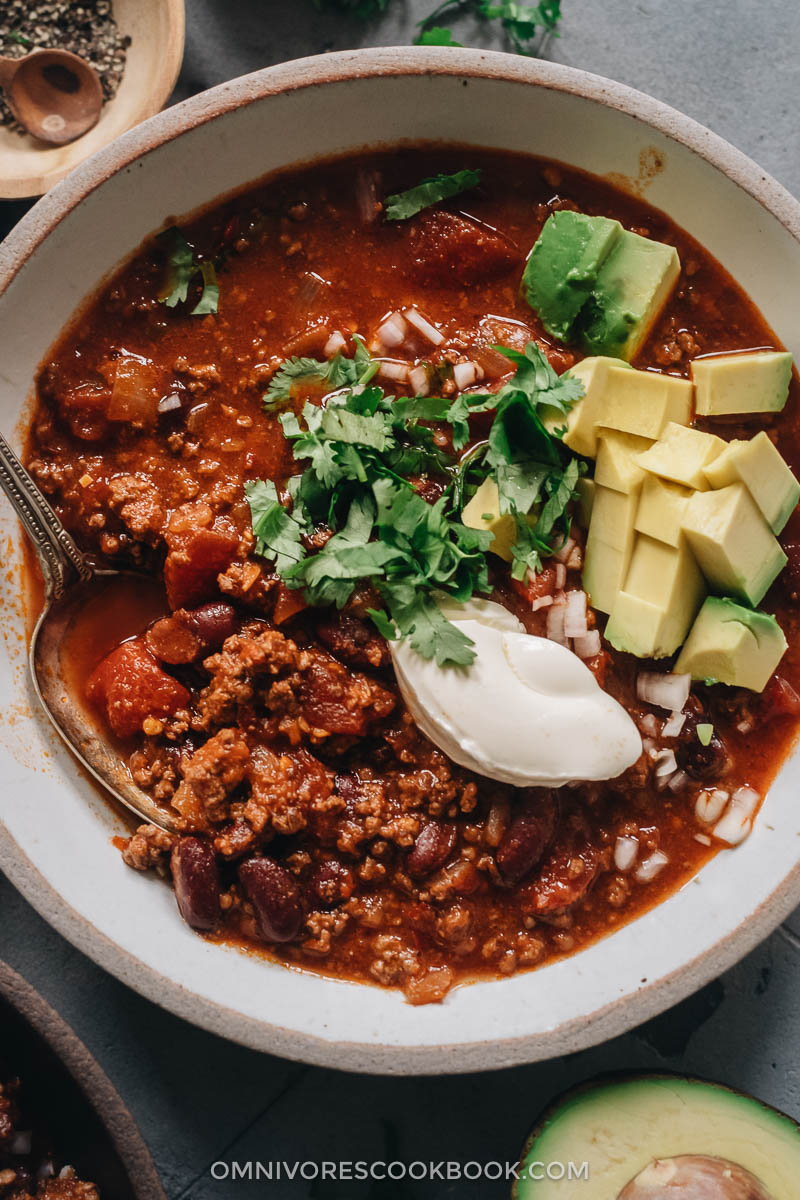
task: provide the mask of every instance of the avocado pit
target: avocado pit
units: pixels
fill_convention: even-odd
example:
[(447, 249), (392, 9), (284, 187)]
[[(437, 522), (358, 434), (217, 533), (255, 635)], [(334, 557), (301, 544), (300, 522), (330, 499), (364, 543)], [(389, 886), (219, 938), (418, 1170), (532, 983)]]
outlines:
[(684, 1155), (677, 1157), (653, 1160), (626, 1185), (618, 1195), (617, 1200), (673, 1200), (724, 1200), (774, 1200), (773, 1196), (754, 1175), (739, 1165), (718, 1157), (695, 1155)]

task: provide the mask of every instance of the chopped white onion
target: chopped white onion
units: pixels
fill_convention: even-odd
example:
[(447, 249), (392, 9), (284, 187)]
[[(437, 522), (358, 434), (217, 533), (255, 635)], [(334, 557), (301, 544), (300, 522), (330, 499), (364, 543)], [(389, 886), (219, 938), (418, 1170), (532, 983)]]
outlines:
[(329, 337), (324, 347), (323, 352), (326, 358), (332, 358), (338, 353), (346, 347), (346, 339), (340, 331), (336, 330)]
[(643, 749), (652, 760), (661, 752), (657, 743), (652, 737), (644, 737), (642, 740)]
[(577, 589), (566, 592), (565, 633), (567, 637), (584, 637), (588, 632), (586, 611), (587, 599), (586, 593)]
[(632, 868), (638, 855), (639, 847), (639, 842), (638, 838), (627, 836), (619, 836), (616, 840), (614, 850), (614, 863), (617, 870), (625, 872)]
[(444, 340), (444, 336), (436, 327), (420, 314), (416, 308), (406, 309), (403, 315), (407, 321), (412, 326), (429, 341), (435, 346), (441, 345)]
[(668, 747), (659, 751), (654, 761), (654, 773), (657, 778), (671, 775), (678, 769), (674, 751)]
[(599, 631), (595, 630), (590, 630), (584, 635), (574, 636), (573, 648), (574, 652), (582, 659), (588, 659), (593, 658), (600, 654), (601, 650), (601, 639)]
[(560, 563), (556, 563), (555, 568), (555, 585), (558, 590), (562, 590), (566, 583), (567, 572), (564, 564)]
[(560, 562), (566, 563), (575, 545), (574, 539), (567, 537), (559, 547), (555, 553), (554, 557)]
[(427, 395), (430, 387), (428, 371), (424, 365), (418, 365), (411, 370), (408, 377), (410, 384), (414, 391), (415, 396), (419, 397)]
[(694, 840), (699, 843), (705, 846), (710, 847), (712, 844), (712, 839), (708, 835), (700, 833), (694, 834)]
[(672, 712), (681, 711), (687, 702), (691, 686), (691, 676), (687, 674), (641, 672), (637, 678), (637, 695), (639, 699)]
[(303, 274), (298, 287), (296, 298), (300, 305), (306, 309), (311, 308), (323, 289), (330, 286), (324, 278), (312, 270)]
[(484, 376), (480, 367), (475, 362), (464, 362), (453, 365), (453, 378), (456, 386), (459, 390), (463, 390), (471, 386)]
[(680, 712), (672, 712), (669, 717), (664, 723), (661, 729), (662, 736), (670, 738), (678, 736), (682, 730), (686, 720), (686, 715)]
[(180, 409), (182, 404), (180, 396), (176, 393), (172, 393), (163, 397), (159, 402), (157, 406), (158, 413), (162, 414)]
[(368, 225), (374, 223), (381, 209), (378, 199), (379, 177), (376, 172), (362, 169), (358, 172), (355, 191), (357, 208), (362, 222)]
[(653, 713), (641, 714), (637, 721), (638, 726), (641, 732), (652, 737), (656, 736), (659, 732), (659, 727), (658, 720)]
[(531, 607), (534, 612), (546, 607), (552, 606), (554, 599), (552, 595), (543, 595), (535, 598), (532, 602)]
[(581, 546), (577, 544), (575, 544), (566, 562), (567, 568), (577, 570), (581, 568), (583, 564), (583, 552)]
[(407, 324), (402, 314), (394, 312), (380, 325), (376, 333), (376, 338), (385, 348), (390, 349), (398, 347), (404, 342), (407, 332)]
[(710, 825), (715, 823), (720, 818), (728, 803), (730, 797), (727, 791), (720, 789), (705, 790), (698, 794), (695, 804), (695, 816), (703, 824)]
[(379, 375), (397, 382), (404, 383), (409, 379), (409, 371), (407, 363), (392, 361), (382, 361), (378, 373)]
[(670, 791), (676, 793), (684, 789), (688, 783), (689, 776), (682, 770), (677, 770), (669, 779), (667, 785)]
[(635, 879), (639, 882), (648, 882), (655, 878), (669, 861), (668, 858), (662, 851), (656, 850), (646, 859), (642, 861), (636, 869), (635, 874)]
[(749, 787), (745, 786), (737, 789), (732, 795), (727, 809), (721, 819), (715, 826), (713, 830), (714, 836), (732, 845), (738, 845), (748, 836), (752, 829), (753, 815), (761, 798), (759, 793)]
[(734, 791), (731, 798), (731, 803), (746, 815), (752, 815), (761, 800), (761, 795), (751, 787), (747, 786), (742, 786)]
[(566, 604), (563, 598), (555, 598), (547, 612), (546, 633), (548, 638), (562, 645), (567, 645), (567, 639), (564, 630), (564, 623)]

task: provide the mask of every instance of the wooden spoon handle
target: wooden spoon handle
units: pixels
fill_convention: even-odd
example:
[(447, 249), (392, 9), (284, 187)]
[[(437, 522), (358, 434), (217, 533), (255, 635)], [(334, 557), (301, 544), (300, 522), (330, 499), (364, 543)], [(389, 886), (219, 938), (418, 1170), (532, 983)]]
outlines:
[(8, 87), (16, 71), (21, 60), (5, 56), (0, 56), (0, 88), (4, 89)]

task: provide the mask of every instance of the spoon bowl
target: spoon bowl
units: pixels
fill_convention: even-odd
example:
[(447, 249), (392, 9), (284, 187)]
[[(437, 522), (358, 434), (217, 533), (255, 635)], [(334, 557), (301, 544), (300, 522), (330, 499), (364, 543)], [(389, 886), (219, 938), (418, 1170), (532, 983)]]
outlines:
[(120, 580), (130, 579), (132, 587), (142, 588), (142, 573), (96, 569), (82, 554), (35, 483), (4, 438), (0, 434), (0, 487), (14, 508), (37, 553), (45, 582), (44, 606), (35, 625), (29, 649), (29, 663), (34, 691), (51, 723), (84, 767), (124, 806), (142, 820), (175, 832), (175, 820), (135, 783), (118, 749), (101, 736), (78, 699), (70, 677), (68, 654), (71, 633), (80, 614), (90, 605), (99, 605)]
[(53, 49), (34, 50), (20, 59), (0, 57), (0, 86), (4, 89), (9, 106), (17, 120), (33, 136), (51, 145), (65, 145), (82, 136), (98, 123), (103, 103), (102, 87), (97, 73), (85, 60), (68, 51)]

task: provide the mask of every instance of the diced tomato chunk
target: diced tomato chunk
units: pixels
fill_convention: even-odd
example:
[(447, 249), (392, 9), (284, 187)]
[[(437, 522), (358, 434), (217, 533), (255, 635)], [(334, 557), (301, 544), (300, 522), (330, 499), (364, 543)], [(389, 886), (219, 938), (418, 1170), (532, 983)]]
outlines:
[(103, 659), (90, 676), (86, 688), (86, 695), (90, 702), (101, 708), (113, 732), (121, 737), (132, 736), (141, 730), (145, 718), (163, 719), (188, 706), (190, 698), (188, 690), (161, 668), (153, 655), (142, 640), (137, 638), (119, 646)]
[(763, 693), (763, 705), (764, 715), (767, 720), (785, 716), (796, 716), (800, 711), (800, 696), (787, 680), (775, 673), (769, 681)]
[(277, 597), (273, 614), (273, 622), (278, 626), (305, 609), (308, 606), (301, 589), (290, 589), (280, 580), (277, 587)]
[(509, 239), (477, 221), (442, 210), (422, 214), (409, 224), (408, 233), (412, 247), (415, 279), (436, 284), (458, 283), (463, 284), (477, 283), (504, 273), (521, 260), (520, 252)]
[(164, 576), (168, 600), (172, 609), (196, 606), (216, 592), (216, 577), (229, 566), (236, 554), (239, 539), (235, 533), (223, 529), (199, 528), (168, 537), (170, 548), (164, 564)]
[(512, 577), (510, 582), (513, 589), (521, 598), (532, 605), (534, 601), (544, 596), (553, 595), (556, 590), (556, 574), (554, 566), (547, 566), (541, 572), (533, 573), (526, 573), (525, 577), (520, 580)]

